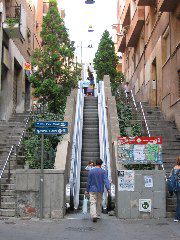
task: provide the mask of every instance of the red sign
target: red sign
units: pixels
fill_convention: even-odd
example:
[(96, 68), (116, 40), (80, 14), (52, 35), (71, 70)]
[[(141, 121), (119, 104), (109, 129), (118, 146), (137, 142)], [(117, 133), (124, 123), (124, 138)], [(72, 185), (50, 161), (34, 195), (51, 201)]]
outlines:
[(150, 143), (157, 144), (162, 144), (162, 138), (161, 136), (159, 137), (118, 137), (118, 139), (120, 142), (120, 144), (146, 144)]
[(31, 70), (31, 64), (27, 62), (24, 64), (24, 70), (29, 71)]

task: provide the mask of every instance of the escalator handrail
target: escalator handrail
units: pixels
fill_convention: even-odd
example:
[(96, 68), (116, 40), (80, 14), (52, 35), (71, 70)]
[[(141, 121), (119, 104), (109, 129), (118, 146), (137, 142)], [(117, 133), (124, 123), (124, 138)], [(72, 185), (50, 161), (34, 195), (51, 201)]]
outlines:
[(78, 90), (76, 106), (76, 110), (74, 128), (73, 138), (72, 151), (71, 159), (70, 178), (69, 182), (70, 184), (70, 193), (73, 200), (74, 209), (78, 209), (79, 203), (80, 180), (81, 158), (82, 140), (83, 115), (84, 98), (83, 94), (82, 87), (82, 81), (79, 81), (78, 86)]
[(109, 144), (108, 137), (107, 118), (107, 109), (105, 97), (104, 87), (104, 83), (103, 81), (99, 81), (99, 88), (98, 101), (98, 105), (99, 123), (99, 132), (100, 150), (100, 157), (103, 161), (107, 169), (108, 174), (108, 178), (111, 183), (111, 172), (110, 157)]

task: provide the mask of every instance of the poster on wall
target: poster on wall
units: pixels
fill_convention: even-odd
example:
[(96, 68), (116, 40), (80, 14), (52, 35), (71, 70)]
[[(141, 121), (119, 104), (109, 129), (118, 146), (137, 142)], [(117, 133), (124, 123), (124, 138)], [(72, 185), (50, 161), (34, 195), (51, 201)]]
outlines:
[(151, 199), (139, 199), (139, 211), (144, 212), (151, 212)]
[(118, 172), (118, 191), (134, 191), (134, 187), (135, 183), (134, 178), (134, 171), (132, 170), (121, 170), (119, 171)]
[(152, 188), (153, 186), (153, 180), (152, 176), (144, 176), (144, 184), (146, 188)]
[(118, 140), (117, 151), (118, 157), (117, 161), (117, 165), (124, 164), (124, 165), (129, 164), (162, 164), (162, 137), (119, 137)]

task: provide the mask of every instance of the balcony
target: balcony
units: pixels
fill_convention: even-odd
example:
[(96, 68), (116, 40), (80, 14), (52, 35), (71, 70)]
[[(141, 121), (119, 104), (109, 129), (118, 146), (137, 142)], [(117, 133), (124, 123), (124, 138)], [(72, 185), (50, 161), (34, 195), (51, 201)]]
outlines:
[(122, 27), (126, 26), (130, 24), (130, 0), (125, 1), (127, 2), (125, 5), (124, 9), (121, 16)]
[(178, 1), (174, 0), (159, 0), (158, 6), (158, 10), (161, 12), (170, 12), (174, 11), (175, 8)]
[(156, 0), (138, 0), (136, 2), (138, 7), (139, 6), (150, 6), (154, 5), (155, 1)]
[(126, 43), (127, 47), (135, 47), (137, 43), (141, 33), (142, 28), (144, 24), (145, 12), (144, 7), (138, 7), (131, 22), (129, 31), (128, 32), (126, 38)]
[(118, 38), (120, 39), (117, 41), (118, 51), (119, 52), (124, 53), (126, 48), (126, 35), (123, 36)]
[(2, 25), (4, 31), (5, 31), (9, 38), (19, 38), (21, 37), (20, 30), (20, 21), (21, 11), (21, 7), (20, 5), (18, 6), (11, 6), (9, 9), (9, 10), (6, 15), (6, 18)]

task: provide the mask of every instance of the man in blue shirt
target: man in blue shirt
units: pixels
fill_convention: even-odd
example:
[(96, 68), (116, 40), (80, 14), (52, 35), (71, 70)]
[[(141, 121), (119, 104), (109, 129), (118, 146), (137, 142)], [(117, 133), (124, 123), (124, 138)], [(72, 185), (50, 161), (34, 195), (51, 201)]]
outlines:
[(90, 214), (92, 218), (93, 222), (96, 222), (100, 215), (102, 206), (102, 197), (104, 190), (104, 185), (109, 193), (110, 191), (110, 185), (109, 181), (107, 177), (107, 171), (106, 171), (101, 168), (103, 161), (100, 159), (99, 158), (96, 162), (96, 167), (89, 171), (88, 178), (88, 180), (85, 195), (90, 194)]

